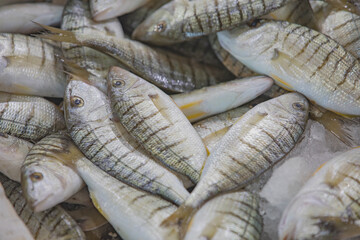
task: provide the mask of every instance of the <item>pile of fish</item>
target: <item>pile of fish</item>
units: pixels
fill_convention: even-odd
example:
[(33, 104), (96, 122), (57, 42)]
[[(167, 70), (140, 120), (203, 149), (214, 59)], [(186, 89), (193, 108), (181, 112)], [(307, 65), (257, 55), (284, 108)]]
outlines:
[[(0, 0), (0, 208), (0, 239), (91, 239), (157, 240), (264, 239), (298, 240), (313, 239), (360, 239), (360, 152), (358, 135), (352, 130), (360, 127), (360, 5), (358, 0), (85, 0), (52, 1)], [(342, 145), (342, 152), (318, 165), (316, 172), (304, 171), (305, 181), (292, 196), (276, 225), (276, 237), (270, 234), (264, 220), (269, 214), (263, 192), (273, 182), (272, 173), (289, 162), (311, 127), (309, 122), (319, 124)], [(280, 181), (286, 182), (288, 178), (280, 176)]]

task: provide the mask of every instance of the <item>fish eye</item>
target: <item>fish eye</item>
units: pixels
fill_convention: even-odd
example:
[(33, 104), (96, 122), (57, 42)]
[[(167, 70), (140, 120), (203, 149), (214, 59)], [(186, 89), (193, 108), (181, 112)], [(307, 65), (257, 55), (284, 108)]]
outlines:
[(256, 28), (259, 27), (261, 22), (260, 19), (256, 19), (248, 23), (248, 26), (252, 28)]
[(121, 87), (125, 85), (125, 82), (122, 80), (113, 80), (112, 84), (114, 88), (115, 87)]
[(296, 103), (292, 103), (294, 104), (292, 105), (294, 109), (299, 110), (304, 110), (304, 104), (300, 102), (294, 102)]
[(31, 174), (30, 177), (31, 181), (34, 182), (40, 181), (44, 178), (43, 177), (42, 173), (36, 172), (35, 172)]
[(166, 22), (163, 21), (159, 23), (155, 26), (154, 31), (157, 32), (161, 32), (165, 31), (166, 27)]
[(84, 100), (82, 98), (75, 96), (71, 98), (71, 105), (74, 107), (82, 107), (84, 104)]

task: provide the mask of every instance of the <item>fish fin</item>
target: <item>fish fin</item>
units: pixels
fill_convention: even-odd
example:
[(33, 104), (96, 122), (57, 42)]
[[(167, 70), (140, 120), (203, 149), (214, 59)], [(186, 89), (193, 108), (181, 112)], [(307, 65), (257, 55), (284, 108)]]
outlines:
[(186, 116), (190, 122), (194, 122), (201, 119), (198, 119), (202, 117), (207, 113), (203, 112), (199, 112), (194, 114), (188, 115)]
[(100, 227), (106, 224), (107, 220), (98, 212), (96, 208), (92, 207), (83, 207), (72, 211), (68, 211), (68, 212), (74, 219), (79, 225), (83, 231), (91, 231)]
[(179, 231), (180, 239), (183, 239), (186, 233), (189, 224), (192, 218), (192, 217), (196, 210), (195, 208), (189, 206), (181, 205), (176, 211), (161, 223), (161, 226), (167, 228), (174, 228), (178, 230)]
[(273, 78), (278, 85), (288, 91), (293, 91), (293, 87), (290, 84), (283, 80), (279, 77), (273, 74), (269, 75), (272, 77), (270, 78)]
[[(168, 114), (165, 110), (169, 108), (169, 106), (168, 102), (164, 101), (164, 100), (159, 93), (154, 93), (152, 94), (148, 94), (148, 96), (153, 103), (156, 108), (158, 109), (162, 116), (166, 119), (171, 123), (173, 123), (173, 119)], [(171, 97), (170, 99), (172, 99)]]
[(199, 100), (197, 101), (191, 102), (187, 104), (180, 106), (178, 107), (182, 110), (187, 109), (192, 107), (195, 106), (196, 106), (202, 103), (203, 101), (204, 100)]
[(47, 39), (60, 42), (65, 42), (77, 44), (81, 44), (77, 39), (74, 32), (62, 30), (58, 28), (47, 26), (39, 23), (33, 22), (36, 24), (40, 26), (46, 30), (50, 32), (48, 33), (35, 34), (35, 36), (43, 39)]
[(90, 76), (90, 73), (85, 69), (79, 66), (79, 65), (72, 61), (66, 59), (62, 59), (64, 66), (67, 70), (66, 73), (74, 77), (76, 77), (88, 82), (90, 84), (91, 84), (88, 80)]
[(323, 163), (316, 169), (312, 175), (313, 177), (319, 170), (320, 172), (320, 168), (321, 169), (325, 166), (327, 162), (326, 162), (324, 163)]
[(347, 239), (352, 238), (358, 236), (360, 236), (360, 226), (358, 225), (352, 220), (345, 219), (341, 216), (338, 217), (334, 216), (321, 216), (319, 217), (315, 217), (320, 220), (320, 223), (318, 223), (319, 228), (321, 229), (320, 232), (326, 231), (330, 236), (330, 234), (337, 239)]
[(334, 113), (330, 111), (326, 111), (326, 112), (322, 114), (322, 116), (317, 117), (315, 116), (311, 116), (313, 120), (317, 121), (321, 124), (336, 137), (345, 144), (350, 147), (354, 147), (357, 146), (354, 139), (352, 131), (346, 126), (353, 123), (352, 119), (348, 119), (340, 115)]

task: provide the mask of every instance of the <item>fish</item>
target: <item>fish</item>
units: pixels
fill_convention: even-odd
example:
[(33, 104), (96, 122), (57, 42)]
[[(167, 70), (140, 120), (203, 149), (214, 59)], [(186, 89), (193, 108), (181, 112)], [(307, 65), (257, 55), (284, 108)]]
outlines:
[[(287, 90), (292, 90), (303, 94), (312, 102), (330, 111), (347, 116), (356, 116), (360, 115), (360, 63), (353, 55), (332, 39), (321, 33), (303, 26), (283, 21), (265, 20), (259, 20), (250, 26), (246, 25), (230, 31), (225, 31), (218, 34), (218, 38), (221, 45), (234, 56), (248, 67), (262, 74), (272, 77), (278, 85)], [(256, 40), (256, 45), (252, 44)]]
[(5, 191), (3, 187), (0, 182), (0, 206), (1, 210), (0, 219), (0, 239), (15, 240), (34, 240), (34, 239), (29, 230), (24, 223), (17, 214), (13, 206), (6, 196)]
[(63, 10), (63, 6), (56, 5), (47, 3), (24, 3), (22, 4), (15, 4), (4, 6), (0, 8), (0, 32), (13, 33), (17, 33), (28, 34), (37, 32), (43, 29), (40, 26), (32, 22), (37, 22), (46, 25), (59, 26), (61, 22), (61, 18)]
[(58, 206), (42, 212), (37, 213), (33, 212), (22, 195), (21, 185), (20, 184), (9, 179), (0, 173), (0, 181), (4, 188), (7, 197), (14, 207), (16, 212), (24, 222), (36, 240), (65, 240), (69, 239), (76, 240), (86, 240), (85, 235), (81, 229), (65, 210)]
[(76, 165), (79, 173), (88, 186), (91, 198), (95, 206), (98, 210), (111, 224), (123, 239), (133, 240), (144, 239), (154, 240), (165, 239), (169, 240), (176, 239), (176, 233), (160, 227), (160, 222), (175, 211), (177, 206), (157, 196), (132, 187), (117, 180), (99, 169), (88, 160), (81, 160), (76, 162)]
[(244, 239), (259, 240), (261, 237), (263, 225), (262, 217), (260, 213), (260, 197), (249, 192), (239, 191), (240, 192), (229, 193), (218, 196), (204, 204), (196, 213), (192, 219), (190, 226), (186, 233), (185, 240), (195, 240), (210, 239), (214, 240), (231, 239)]
[(200, 137), (197, 133), (181, 110), (168, 95), (155, 86), (143, 79), (125, 70), (118, 67), (112, 67), (109, 72), (108, 79), (108, 94), (110, 98), (112, 108), (115, 115), (126, 129), (149, 153), (166, 166), (176, 172), (188, 177), (194, 183), (198, 183), (200, 176), (202, 167), (207, 157), (206, 149)]
[(56, 41), (69, 42), (93, 48), (108, 54), (116, 58), (123, 66), (129, 70), (161, 88), (173, 92), (184, 92), (232, 79), (232, 75), (220, 68), (200, 63), (190, 58), (187, 58), (173, 53), (152, 48), (139, 42), (123, 38), (123, 39), (110, 37), (87, 35), (74, 33), (47, 26), (41, 25), (51, 33), (38, 35), (38, 37), (45, 39), (51, 39)]
[(49, 134), (66, 128), (64, 117), (58, 106), (41, 97), (18, 95), (0, 92), (0, 132), (6, 134), (21, 138), (25, 140), (36, 142), (37, 141)]
[(360, 59), (360, 38), (359, 40), (360, 32), (360, 16), (347, 11), (332, 11), (323, 21), (321, 25), (320, 32), (327, 35), (336, 41), (341, 45), (348, 51), (354, 55), (358, 59)]
[(346, 151), (331, 159), (318, 169), (310, 179), (305, 184), (285, 209), (282, 215), (278, 230), (280, 239), (348, 239), (360, 236), (359, 214), (359, 201), (360, 196), (358, 191), (359, 187), (360, 177), (359, 173), (360, 161), (359, 155), (360, 151), (359, 147)]
[(133, 11), (139, 8), (143, 5), (151, 1), (152, 0), (90, 0), (91, 13), (95, 21), (102, 21), (120, 16)]
[(1, 91), (5, 92), (28, 95), (62, 98), (65, 90), (66, 82), (66, 78), (63, 69), (63, 64), (57, 56), (61, 54), (59, 50), (45, 41), (41, 39), (20, 34), (0, 33), (0, 87)]
[(174, 174), (148, 156), (146, 152), (129, 134), (113, 115), (108, 97), (94, 86), (88, 84), (74, 77), (69, 83), (64, 98), (65, 117), (69, 134), (75, 143), (85, 156), (101, 169), (119, 180), (124, 182), (129, 185), (153, 193), (179, 205), (187, 198), (189, 194), (180, 181)]
[[(69, 0), (65, 6), (62, 20), (61, 29), (74, 32), (75, 33), (113, 36), (119, 38), (125, 37), (122, 28), (122, 27), (118, 19), (110, 19), (104, 22), (96, 22), (92, 20), (88, 1), (76, 0)], [(107, 88), (106, 83), (106, 78), (109, 68), (120, 64), (117, 60), (110, 56), (93, 49), (68, 43), (62, 43), (62, 49), (67, 63), (72, 62), (76, 64), (80, 69), (82, 68), (86, 70), (87, 77), (92, 84), (96, 86), (105, 93)], [(69, 69), (69, 72), (74, 72), (74, 67), (76, 71), (77, 67), (72, 65), (73, 67)], [(65, 67), (69, 67), (69, 64), (65, 64)]]
[(223, 136), (224, 136), (237, 120), (259, 103), (269, 100), (269, 98), (265, 97), (263, 95), (250, 102), (239, 107), (233, 109), (213, 116), (197, 122), (193, 124), (193, 126), (199, 135), (202, 139), (209, 152), (212, 153), (218, 145), (219, 142)]
[(179, 207), (177, 211), (164, 221), (162, 225), (169, 228), (180, 227), (180, 235), (184, 236), (184, 231), (194, 213), (200, 207), (207, 201), (219, 194), (234, 190), (243, 188), (261, 175), (281, 160), (295, 145), (304, 131), (308, 116), (308, 102), (305, 97), (297, 93), (289, 93), (257, 105), (241, 117), (230, 129), (223, 137), (214, 151), (209, 156), (202, 172), (201, 179), (184, 203)]
[(5, 175), (12, 180), (20, 182), (20, 170), (21, 166), (24, 161), (26, 156), (30, 150), (33, 146), (33, 143), (7, 134), (0, 133), (0, 172)]
[(34, 145), (27, 155), (21, 167), (21, 182), (24, 196), (26, 199), (29, 206), (36, 212), (47, 210), (66, 200), (81, 190), (85, 185), (73, 166), (72, 162), (85, 157), (75, 145), (67, 134), (60, 132), (46, 136)]
[(155, 45), (170, 45), (176, 43), (185, 41), (214, 33), (234, 27), (258, 17), (266, 14), (283, 6), (293, 0), (201, 0), (192, 1), (186, 0), (175, 0), (164, 5), (143, 21), (134, 31), (132, 35), (133, 39), (149, 43)]
[(0, 6), (2, 6), (11, 4), (22, 3), (39, 2), (53, 2), (55, 4), (64, 5), (64, 2), (68, 0), (51, 0), (53, 1), (47, 0), (1, 0), (0, 2)]
[(355, 14), (360, 15), (360, 4), (358, 0), (326, 0), (327, 3), (333, 6), (333, 7), (338, 9), (341, 10), (349, 11)]
[(221, 46), (217, 38), (217, 34), (211, 34), (208, 36), (212, 49), (218, 58), (227, 69), (233, 74), (237, 77), (248, 77), (257, 75), (257, 74), (248, 68), (234, 57), (227, 51), (223, 48)]
[(251, 77), (242, 79), (238, 79), (213, 86), (207, 87), (187, 93), (171, 95), (176, 104), (182, 111), (189, 120), (191, 122), (195, 122), (205, 118), (240, 106), (256, 98), (270, 89), (273, 84), (272, 78), (261, 76), (256, 77)]

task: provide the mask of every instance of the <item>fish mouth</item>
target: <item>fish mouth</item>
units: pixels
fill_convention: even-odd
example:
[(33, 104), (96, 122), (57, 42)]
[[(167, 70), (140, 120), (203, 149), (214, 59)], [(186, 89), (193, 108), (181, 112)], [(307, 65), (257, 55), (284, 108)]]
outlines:
[(34, 199), (29, 199), (29, 201), (30, 205), (34, 212), (38, 212), (46, 210), (50, 207), (47, 206), (50, 204), (46, 203), (48, 199), (52, 197), (53, 196), (55, 195), (52, 193), (48, 195), (42, 200), (40, 201), (34, 201)]

